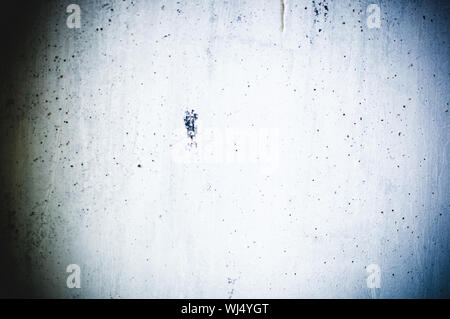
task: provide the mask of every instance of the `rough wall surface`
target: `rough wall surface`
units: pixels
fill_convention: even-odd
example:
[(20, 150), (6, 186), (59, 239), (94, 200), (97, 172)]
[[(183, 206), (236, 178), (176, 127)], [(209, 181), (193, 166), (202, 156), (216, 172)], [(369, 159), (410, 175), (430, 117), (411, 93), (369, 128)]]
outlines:
[[(8, 38), (8, 51), (3, 52), (0, 131), (2, 142), (1, 194), (2, 296), (150, 298), (350, 298), (449, 297), (449, 91), (449, 5), (444, 1), (205, 1), (77, 1), (48, 1), (14, 13), (15, 24), (4, 25), (1, 30)], [(67, 264), (81, 266), (81, 289), (71, 289), (66, 286)], [(81, 28), (68, 28), (66, 7), (73, 2), (81, 7)], [(194, 110), (198, 115), (194, 140), (185, 133), (184, 112)], [(380, 9), (380, 28), (369, 28), (367, 7), (374, 2)], [(380, 266), (380, 288), (367, 288), (368, 266)]]

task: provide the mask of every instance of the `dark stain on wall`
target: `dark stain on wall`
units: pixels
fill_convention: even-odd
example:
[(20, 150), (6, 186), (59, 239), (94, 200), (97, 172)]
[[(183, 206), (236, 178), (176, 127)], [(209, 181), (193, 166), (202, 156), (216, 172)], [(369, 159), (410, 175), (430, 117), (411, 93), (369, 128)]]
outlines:
[(0, 297), (39, 297), (39, 288), (34, 286), (32, 275), (33, 265), (30, 260), (30, 254), (33, 247), (33, 241), (27, 233), (26, 226), (20, 216), (24, 213), (20, 209), (20, 198), (26, 195), (26, 185), (21, 185), (19, 175), (25, 174), (21, 168), (22, 147), (26, 147), (25, 142), (22, 140), (32, 105), (25, 105), (18, 102), (17, 95), (21, 88), (26, 86), (26, 77), (21, 77), (26, 71), (26, 59), (33, 50), (28, 44), (39, 32), (39, 17), (45, 5), (45, 1), (15, 1), (2, 4), (4, 14), (0, 20), (0, 36), (2, 43), (0, 70), (0, 103), (1, 107), (0, 118), (0, 177), (1, 202), (0, 211)]
[(198, 115), (193, 109), (190, 111), (186, 111), (185, 114), (184, 121), (185, 127), (187, 131), (187, 136), (193, 141), (197, 133), (197, 129), (196, 120), (198, 119)]

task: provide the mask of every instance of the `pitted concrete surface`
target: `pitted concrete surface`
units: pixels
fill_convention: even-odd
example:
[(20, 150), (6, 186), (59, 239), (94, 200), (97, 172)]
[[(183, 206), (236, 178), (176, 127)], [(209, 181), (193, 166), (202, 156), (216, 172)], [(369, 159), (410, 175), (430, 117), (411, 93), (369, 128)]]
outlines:
[[(2, 31), (8, 38), (8, 49), (3, 54), (0, 133), (2, 137), (1, 168), (2, 210), (1, 220), (2, 276), (1, 295), (70, 298), (318, 298), (392, 298), (449, 297), (449, 64), (449, 6), (443, 1), (137, 1), (47, 1), (22, 14), (19, 9)], [(66, 7), (73, 2), (81, 8), (81, 28), (68, 28)], [(69, 289), (66, 284), (68, 264), (80, 265), (81, 288)], [(380, 8), (380, 28), (367, 26), (372, 2)], [(368, 285), (371, 263), (380, 266), (379, 288)]]

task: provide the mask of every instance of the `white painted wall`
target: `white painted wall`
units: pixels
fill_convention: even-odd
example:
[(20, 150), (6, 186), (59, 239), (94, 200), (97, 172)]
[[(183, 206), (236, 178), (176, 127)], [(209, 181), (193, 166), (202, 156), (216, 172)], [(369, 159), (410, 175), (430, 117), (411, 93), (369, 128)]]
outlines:
[[(370, 29), (366, 25), (368, 1), (327, 1), (328, 11), (321, 3), (316, 16), (312, 1), (285, 0), (283, 31), (281, 1), (125, 1), (76, 1), (81, 7), (81, 29), (69, 29), (66, 25), (68, 1), (49, 2), (37, 16), (40, 20), (21, 69), (13, 80), (22, 85), (15, 97), (16, 104), (30, 106), (16, 127), (16, 162), (12, 168), (19, 186), (14, 192), (18, 207), (15, 215), (18, 271), (31, 280), (40, 297), (239, 298), (295, 298), (448, 297), (449, 236), (449, 192), (448, 138), (449, 66), (448, 5), (427, 1), (376, 1), (381, 10), (381, 27)], [(199, 113), (197, 147), (190, 147), (183, 121), (184, 111), (190, 109)], [(81, 267), (81, 289), (67, 289), (65, 269), (71, 263)], [(380, 265), (381, 288), (369, 289), (366, 283), (369, 264)]]

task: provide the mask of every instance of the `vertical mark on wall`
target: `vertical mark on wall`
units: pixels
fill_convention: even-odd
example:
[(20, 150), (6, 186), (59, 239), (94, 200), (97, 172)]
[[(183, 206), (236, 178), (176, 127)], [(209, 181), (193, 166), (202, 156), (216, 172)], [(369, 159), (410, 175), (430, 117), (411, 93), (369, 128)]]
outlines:
[(284, 0), (281, 0), (281, 31), (284, 32), (285, 16), (285, 5)]
[(184, 121), (185, 127), (187, 131), (187, 135), (191, 140), (192, 141), (191, 146), (194, 145), (198, 145), (194, 141), (197, 131), (197, 126), (195, 122), (198, 118), (198, 114), (192, 109), (191, 111), (186, 111), (185, 114)]

